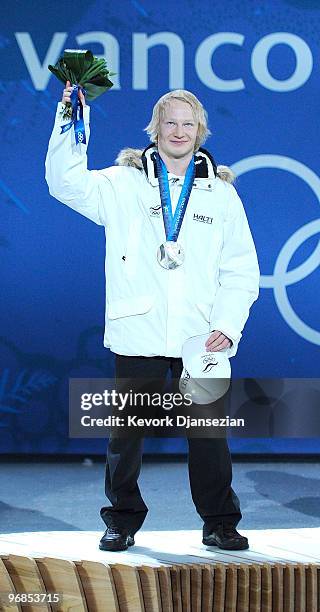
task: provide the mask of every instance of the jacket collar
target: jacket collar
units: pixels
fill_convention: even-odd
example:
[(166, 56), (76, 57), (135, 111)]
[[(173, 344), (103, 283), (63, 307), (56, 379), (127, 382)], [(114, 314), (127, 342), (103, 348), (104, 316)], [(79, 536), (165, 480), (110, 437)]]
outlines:
[[(196, 167), (195, 179), (205, 179), (204, 184), (209, 180), (213, 181), (217, 175), (217, 166), (213, 158), (209, 152), (202, 148), (200, 148), (195, 154), (195, 169)], [(144, 171), (150, 184), (154, 186), (158, 186), (158, 177), (155, 156), (157, 150), (155, 145), (152, 143), (143, 151), (141, 159)]]

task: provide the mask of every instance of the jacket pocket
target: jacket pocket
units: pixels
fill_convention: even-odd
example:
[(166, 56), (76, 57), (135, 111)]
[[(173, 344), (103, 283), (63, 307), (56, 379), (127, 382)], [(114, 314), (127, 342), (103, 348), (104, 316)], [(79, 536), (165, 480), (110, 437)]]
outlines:
[(143, 295), (141, 296), (121, 299), (109, 302), (108, 307), (108, 318), (113, 320), (114, 319), (135, 315), (148, 313), (152, 307), (154, 302), (154, 298), (149, 295)]

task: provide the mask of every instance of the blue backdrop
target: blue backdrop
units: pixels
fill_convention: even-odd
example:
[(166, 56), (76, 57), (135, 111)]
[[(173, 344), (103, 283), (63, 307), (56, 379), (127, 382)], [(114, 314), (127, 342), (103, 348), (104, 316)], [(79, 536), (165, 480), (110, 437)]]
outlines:
[[(208, 111), (212, 136), (206, 145), (218, 162), (232, 166), (238, 176), (236, 187), (244, 203), (255, 240), (262, 272), (260, 300), (253, 307), (233, 368), (234, 376), (257, 377), (319, 377), (319, 271), (320, 253), (319, 230), (319, 62), (320, 4), (315, 0), (231, 0), (223, 6), (217, 2), (200, 3), (195, 0), (155, 3), (148, 0), (123, 0), (117, 3), (100, 0), (82, 0), (52, 3), (46, 0), (40, 3), (2, 0), (1, 64), (0, 175), (1, 228), (0, 233), (1, 270), (0, 407), (0, 439), (2, 452), (103, 452), (105, 442), (67, 439), (68, 385), (69, 377), (112, 375), (112, 357), (102, 344), (104, 317), (104, 230), (50, 198), (44, 178), (44, 160), (61, 86), (46, 68), (49, 63), (54, 64), (65, 48), (87, 48), (107, 58), (110, 69), (117, 73), (112, 90), (92, 103), (91, 138), (88, 163), (91, 169), (111, 165), (121, 147), (146, 147), (147, 141), (143, 129), (148, 123), (154, 102), (169, 89), (186, 88), (196, 93)], [(320, 450), (318, 440), (234, 441), (234, 450), (297, 452)], [(182, 450), (183, 441), (149, 441), (148, 449)]]

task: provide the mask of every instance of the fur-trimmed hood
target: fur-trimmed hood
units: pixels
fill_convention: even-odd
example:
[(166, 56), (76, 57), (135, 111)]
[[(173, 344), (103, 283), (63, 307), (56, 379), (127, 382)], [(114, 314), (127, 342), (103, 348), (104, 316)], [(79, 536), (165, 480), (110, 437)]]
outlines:
[[(140, 170), (144, 170), (150, 180), (152, 174), (156, 179), (157, 177), (156, 167), (151, 155), (155, 152), (155, 147), (152, 143), (145, 150), (132, 148), (121, 149), (116, 159), (116, 164), (122, 166), (127, 166), (136, 168)], [(213, 174), (222, 180), (229, 183), (233, 183), (235, 179), (235, 176), (233, 172), (228, 166), (220, 165), (216, 165), (215, 161), (207, 150), (200, 148), (195, 155), (196, 157), (196, 178), (209, 178)]]

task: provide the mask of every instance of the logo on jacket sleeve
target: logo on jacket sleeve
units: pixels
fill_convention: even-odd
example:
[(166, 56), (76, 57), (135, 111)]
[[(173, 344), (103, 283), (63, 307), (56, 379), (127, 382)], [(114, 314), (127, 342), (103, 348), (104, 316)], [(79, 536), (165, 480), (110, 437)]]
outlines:
[(195, 213), (194, 212), (193, 219), (193, 220), (204, 223), (211, 224), (213, 223), (213, 218), (211, 217)]

